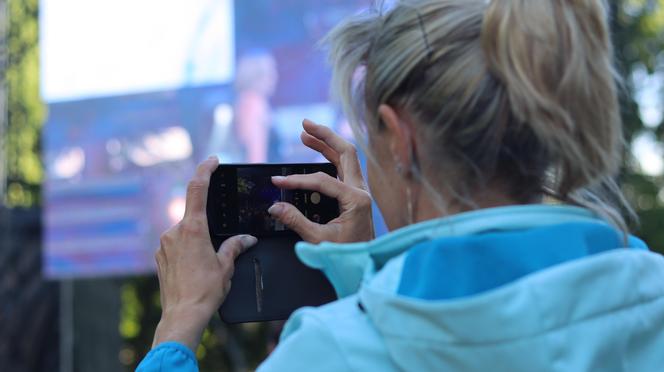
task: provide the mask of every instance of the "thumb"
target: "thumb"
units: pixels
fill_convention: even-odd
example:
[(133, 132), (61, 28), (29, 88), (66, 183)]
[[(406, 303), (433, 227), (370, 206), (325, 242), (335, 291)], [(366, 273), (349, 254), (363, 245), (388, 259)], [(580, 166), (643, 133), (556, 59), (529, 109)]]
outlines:
[(297, 233), (305, 241), (313, 243), (317, 243), (323, 240), (321, 225), (311, 221), (306, 217), (295, 207), (292, 204), (280, 202), (273, 205), (268, 209), (268, 213), (276, 220), (280, 222), (290, 229)]
[(217, 255), (220, 260), (228, 260), (232, 264), (236, 260), (238, 256), (257, 243), (257, 238), (253, 236), (249, 235), (237, 235), (232, 237), (225, 240), (221, 245), (218, 251), (217, 250)]

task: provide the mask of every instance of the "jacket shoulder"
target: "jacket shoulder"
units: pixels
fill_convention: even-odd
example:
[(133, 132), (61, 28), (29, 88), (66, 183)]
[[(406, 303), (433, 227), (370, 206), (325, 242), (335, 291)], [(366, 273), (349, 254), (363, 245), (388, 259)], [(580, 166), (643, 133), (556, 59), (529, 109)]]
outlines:
[(395, 370), (382, 338), (367, 316), (360, 308), (357, 296), (353, 295), (317, 308), (308, 307), (300, 309), (291, 316), (285, 326), (278, 346), (260, 367), (258, 371), (313, 369), (327, 371), (379, 370), (384, 371)]

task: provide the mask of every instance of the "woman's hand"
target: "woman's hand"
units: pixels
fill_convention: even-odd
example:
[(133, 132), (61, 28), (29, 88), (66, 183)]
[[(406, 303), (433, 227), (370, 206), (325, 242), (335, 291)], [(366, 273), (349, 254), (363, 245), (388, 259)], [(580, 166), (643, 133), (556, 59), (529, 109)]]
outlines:
[(237, 236), (227, 239), (216, 253), (210, 240), (206, 212), (208, 189), (211, 174), (218, 167), (218, 158), (212, 157), (199, 165), (195, 175), (188, 185), (187, 191), (185, 216), (182, 221), (161, 236), (161, 244), (155, 255), (158, 268), (162, 316), (154, 337), (153, 347), (165, 341), (179, 341), (195, 351), (203, 331), (214, 313), (222, 303), (230, 288), (235, 259), (244, 251), (258, 241), (255, 237), (247, 235)]
[(277, 176), (272, 178), (273, 185), (285, 189), (301, 189), (317, 191), (339, 201), (340, 216), (326, 224), (319, 224), (309, 220), (291, 204), (282, 202), (276, 203), (268, 210), (272, 217), (279, 221), (300, 235), (305, 241), (316, 243), (323, 241), (346, 242), (368, 241), (374, 238), (374, 231), (371, 208), (372, 200), (362, 175), (356, 149), (353, 145), (336, 134), (327, 127), (306, 120), (302, 123), (304, 130), (301, 135), (302, 142), (307, 146), (320, 153), (337, 167), (339, 180), (321, 172), (303, 175)]

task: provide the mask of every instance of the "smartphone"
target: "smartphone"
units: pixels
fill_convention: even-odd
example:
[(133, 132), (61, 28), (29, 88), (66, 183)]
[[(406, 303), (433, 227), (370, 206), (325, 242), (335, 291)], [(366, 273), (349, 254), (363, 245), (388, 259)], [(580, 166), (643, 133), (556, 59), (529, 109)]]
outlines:
[(318, 306), (336, 299), (336, 295), (331, 285), (322, 272), (305, 266), (296, 256), (293, 245), (302, 239), (294, 232), (268, 215), (267, 209), (276, 202), (287, 202), (292, 204), (311, 220), (323, 224), (330, 221), (340, 215), (337, 201), (318, 192), (309, 190), (282, 190), (272, 184), (271, 177), (323, 172), (333, 177), (337, 177), (336, 168), (331, 163), (309, 163), (305, 164), (221, 164), (212, 175), (208, 192), (207, 213), (210, 236), (214, 247), (218, 249), (225, 239), (238, 234), (250, 234), (258, 237), (258, 243), (236, 259), (231, 289), (219, 311), (222, 320), (228, 323), (236, 323), (287, 319), (295, 309), (305, 306)]

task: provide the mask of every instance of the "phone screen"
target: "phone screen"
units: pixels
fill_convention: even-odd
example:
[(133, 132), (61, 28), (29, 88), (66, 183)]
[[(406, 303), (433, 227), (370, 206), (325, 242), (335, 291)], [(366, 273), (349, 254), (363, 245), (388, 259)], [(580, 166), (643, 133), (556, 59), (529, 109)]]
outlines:
[(284, 231), (285, 227), (280, 223), (271, 218), (267, 212), (267, 209), (276, 202), (282, 201), (294, 203), (294, 192), (290, 190), (281, 190), (275, 187), (271, 181), (271, 176), (292, 174), (292, 170), (285, 167), (280, 169), (264, 167), (246, 167), (237, 169), (237, 188), (236, 186), (238, 206), (238, 229), (244, 231), (258, 230), (264, 232)]
[(338, 216), (338, 204), (335, 200), (312, 190), (282, 190), (273, 185), (271, 180), (272, 176), (313, 173), (322, 171), (336, 178), (336, 170), (332, 164), (323, 163), (321, 164), (294, 164), (272, 165), (259, 164), (253, 165), (221, 165), (212, 176), (208, 200), (208, 218), (211, 232), (215, 235), (231, 235), (243, 233), (248, 233), (260, 236), (285, 234), (292, 233), (282, 224), (274, 220), (266, 210), (276, 202), (288, 202), (297, 207), (306, 217), (315, 222), (325, 223)]

